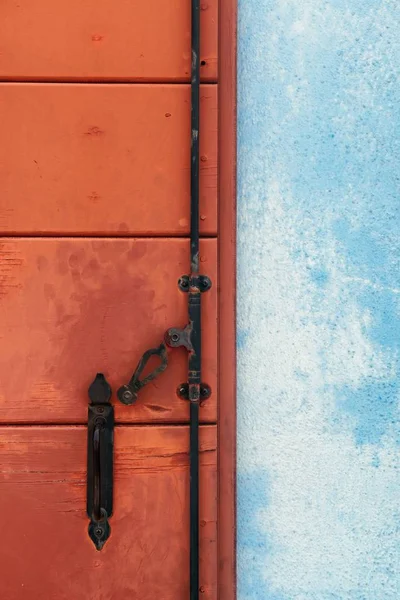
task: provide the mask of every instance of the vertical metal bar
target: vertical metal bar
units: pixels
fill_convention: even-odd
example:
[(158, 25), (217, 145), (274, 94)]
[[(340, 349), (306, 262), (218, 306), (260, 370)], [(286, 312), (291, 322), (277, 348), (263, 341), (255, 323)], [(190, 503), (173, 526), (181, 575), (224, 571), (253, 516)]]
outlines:
[(191, 274), (199, 274), (199, 112), (200, 90), (200, 59), (199, 55), (200, 49), (200, 0), (192, 0), (191, 51), (192, 56), (191, 73), (191, 229), (190, 233), (191, 243)]
[(199, 474), (198, 445), (198, 437), (199, 407), (198, 402), (191, 402), (190, 407), (190, 600), (198, 600), (199, 596), (199, 501), (199, 490), (198, 486)]
[(199, 600), (199, 439), (199, 411), (201, 372), (201, 298), (199, 278), (199, 130), (200, 118), (199, 114), (200, 94), (200, 0), (191, 0), (192, 4), (191, 25), (191, 52), (192, 56), (191, 75), (191, 212), (190, 251), (191, 271), (188, 303), (189, 323), (192, 328), (191, 341), (193, 350), (189, 353), (188, 376), (190, 411), (190, 600)]

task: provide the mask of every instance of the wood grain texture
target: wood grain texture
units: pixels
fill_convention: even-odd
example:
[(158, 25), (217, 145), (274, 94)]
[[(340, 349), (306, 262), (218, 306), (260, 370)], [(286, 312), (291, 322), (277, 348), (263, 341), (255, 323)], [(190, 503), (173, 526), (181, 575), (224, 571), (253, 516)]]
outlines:
[[(187, 427), (117, 427), (115, 433), (114, 514), (110, 522), (112, 533), (103, 550), (98, 553), (87, 535), (86, 496), (86, 428), (44, 427), (0, 427), (0, 494), (3, 519), (0, 549), (1, 575), (1, 596), (8, 600), (42, 600), (44, 596), (53, 600), (125, 600), (129, 598), (173, 600), (187, 600), (189, 591), (189, 481), (188, 456), (189, 436)], [(200, 439), (201, 596), (206, 600), (216, 600), (217, 575), (216, 512), (217, 477), (216, 464), (216, 427), (210, 426), (201, 428)]]
[[(62, 80), (121, 80), (131, 81), (190, 80), (190, 3), (185, 0), (150, 0), (130, 2), (122, 0), (41, 0), (18, 1), (14, 0), (3, 0), (0, 4), (0, 75), (1, 79), (27, 80), (31, 79)], [(215, 80), (217, 76), (217, 52), (218, 0), (206, 0), (201, 2), (201, 60), (206, 63), (201, 66), (203, 79)]]
[[(87, 422), (87, 389), (97, 372), (104, 372), (115, 393), (119, 386), (128, 381), (144, 351), (160, 344), (168, 327), (184, 327), (187, 323), (187, 295), (179, 290), (177, 283), (180, 276), (188, 272), (189, 242), (184, 239), (68, 239), (40, 238), (4, 239), (0, 240), (0, 423), (33, 422), (64, 423)], [(189, 417), (189, 405), (175, 394), (177, 386), (187, 380), (187, 351), (182, 348), (171, 350), (168, 369), (156, 380), (141, 391), (139, 400), (134, 407), (125, 407), (116, 400), (116, 417), (118, 421), (133, 422), (161, 421), (166, 422), (186, 421)], [(203, 379), (213, 388), (212, 396), (201, 409), (201, 420), (216, 421), (217, 391), (217, 308), (216, 239), (207, 239), (200, 242), (200, 267), (213, 281), (213, 288), (203, 295)]]
[[(3, 142), (0, 149), (0, 233), (10, 234), (163, 235), (184, 235), (189, 233), (190, 185), (190, 87), (186, 85), (124, 85), (0, 84), (0, 116)], [(201, 115), (202, 127), (200, 147), (201, 157), (200, 184), (201, 233), (215, 234), (217, 226), (217, 87), (205, 84), (201, 92)]]
[(237, 0), (220, 0), (219, 54), (220, 66), (219, 104), (223, 107), (219, 114), (219, 241), (218, 245), (219, 265), (219, 315), (218, 336), (219, 372), (218, 440), (218, 559), (219, 563), (218, 576), (218, 600), (235, 600), (237, 595), (236, 576), (236, 72), (237, 14)]

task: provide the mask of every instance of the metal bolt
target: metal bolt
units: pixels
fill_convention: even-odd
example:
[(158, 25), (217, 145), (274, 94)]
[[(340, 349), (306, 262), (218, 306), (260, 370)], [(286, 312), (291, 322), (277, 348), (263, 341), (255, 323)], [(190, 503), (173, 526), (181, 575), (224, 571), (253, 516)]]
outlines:
[(175, 333), (171, 335), (171, 340), (174, 342), (178, 342), (180, 338), (180, 335), (177, 333)]
[(211, 282), (209, 278), (205, 276), (201, 278), (200, 283), (203, 289), (203, 290), (207, 291), (211, 286)]
[(186, 389), (185, 386), (181, 386), (179, 389), (179, 393), (182, 395), (184, 395), (186, 393)]
[(95, 532), (94, 532), (97, 537), (101, 537), (103, 533), (103, 530), (99, 528), (95, 529)]
[(132, 400), (133, 396), (132, 392), (128, 390), (125, 390), (123, 394), (123, 398), (125, 401), (129, 401)]
[(99, 406), (98, 408), (97, 406), (97, 412), (100, 413), (104, 413), (104, 407)]

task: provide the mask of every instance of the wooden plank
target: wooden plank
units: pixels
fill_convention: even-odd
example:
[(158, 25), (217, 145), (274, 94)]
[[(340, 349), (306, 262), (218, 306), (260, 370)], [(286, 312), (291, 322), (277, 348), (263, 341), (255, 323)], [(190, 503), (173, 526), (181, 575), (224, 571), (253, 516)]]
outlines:
[[(185, 0), (164, 1), (152, 0), (129, 2), (122, 0), (39, 0), (3, 0), (0, 4), (0, 75), (2, 79), (17, 80), (41, 79), (50, 80), (120, 80), (131, 81), (190, 80), (190, 3)], [(218, 0), (203, 0), (201, 4), (201, 60), (205, 63), (202, 67), (203, 79), (215, 80), (217, 76), (217, 56)]]
[[(65, 423), (85, 422), (87, 417), (87, 389), (97, 372), (104, 372), (115, 392), (121, 384), (127, 382), (144, 351), (160, 344), (167, 328), (185, 326), (187, 322), (187, 295), (179, 290), (177, 283), (179, 277), (188, 271), (189, 241), (185, 239), (143, 239), (31, 238), (13, 239), (3, 238), (0, 242), (0, 423), (44, 422)], [(189, 404), (176, 396), (176, 387), (187, 379), (187, 351), (181, 348), (171, 351), (168, 369), (155, 381), (141, 391), (140, 399), (134, 407), (126, 407), (116, 401), (116, 417), (121, 422), (167, 422), (186, 421), (189, 416)], [(201, 420), (215, 423), (217, 400), (217, 274), (216, 239), (206, 239), (201, 242), (200, 263), (202, 271), (212, 278), (213, 288), (203, 295), (203, 354), (204, 380), (213, 388), (212, 396), (201, 409)]]
[[(46, 427), (0, 427), (0, 494), (3, 519), (0, 551), (2, 596), (8, 600), (52, 598), (59, 600), (86, 600), (139, 598), (143, 600), (187, 600), (189, 591), (189, 479), (188, 458), (189, 436), (187, 427), (117, 427), (115, 433), (114, 514), (110, 522), (112, 531), (111, 536), (101, 552), (97, 552), (87, 535), (86, 496), (86, 428)], [(201, 589), (204, 600), (216, 600), (216, 521), (217, 470), (216, 465), (216, 427), (201, 427), (200, 436)]]
[[(0, 149), (0, 233), (11, 234), (176, 235), (183, 235), (189, 232), (190, 180), (190, 88), (186, 85), (124, 85), (0, 84), (0, 115), (3, 143)], [(217, 86), (205, 85), (201, 93), (201, 233), (215, 235), (217, 224)]]
[(236, 313), (236, 133), (236, 81), (237, 67), (236, 63), (237, 47), (237, 0), (223, 0), (220, 4), (220, 32), (219, 36), (220, 48), (219, 52), (220, 62), (219, 105), (224, 107), (219, 119), (219, 210), (222, 217), (219, 222), (219, 234), (218, 247), (219, 267), (218, 271), (219, 283), (219, 311), (218, 336), (219, 354), (221, 358), (218, 378), (219, 392), (218, 417), (218, 555), (219, 566), (218, 575), (218, 600), (235, 600), (237, 596), (236, 571)]

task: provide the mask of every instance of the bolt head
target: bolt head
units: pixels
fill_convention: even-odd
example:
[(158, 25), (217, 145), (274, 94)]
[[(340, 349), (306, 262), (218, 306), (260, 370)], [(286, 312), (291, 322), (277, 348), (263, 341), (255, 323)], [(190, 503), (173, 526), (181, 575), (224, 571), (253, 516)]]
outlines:
[(125, 390), (123, 394), (123, 399), (126, 401), (131, 401), (133, 397), (133, 395), (131, 391), (127, 390)]

